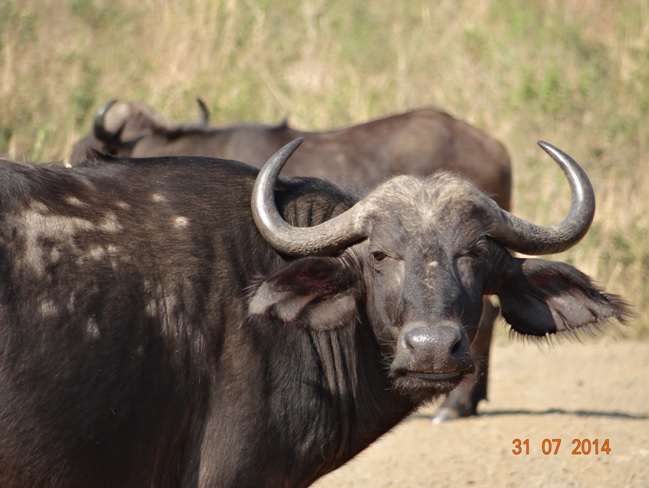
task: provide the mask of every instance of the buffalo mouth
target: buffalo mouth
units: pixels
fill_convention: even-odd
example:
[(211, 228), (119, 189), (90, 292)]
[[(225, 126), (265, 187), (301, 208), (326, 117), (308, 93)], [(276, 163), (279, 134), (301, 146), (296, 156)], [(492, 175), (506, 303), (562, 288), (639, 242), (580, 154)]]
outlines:
[(459, 371), (439, 373), (433, 373), (419, 372), (413, 371), (404, 373), (405, 376), (416, 378), (429, 381), (446, 381), (456, 379), (462, 379), (465, 373), (464, 371)]
[(474, 372), (474, 366), (472, 362), (464, 368), (452, 371), (440, 372), (431, 372), (406, 369), (394, 369), (390, 374), (394, 387), (398, 390), (408, 394), (414, 395), (418, 398), (430, 398), (448, 393), (460, 385), (465, 379), (469, 375)]

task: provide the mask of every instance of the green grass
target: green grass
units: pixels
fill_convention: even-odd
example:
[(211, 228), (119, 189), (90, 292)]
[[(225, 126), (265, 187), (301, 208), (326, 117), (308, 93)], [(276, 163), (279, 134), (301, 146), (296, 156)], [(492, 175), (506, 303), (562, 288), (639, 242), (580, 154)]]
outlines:
[(540, 138), (556, 144), (581, 162), (592, 177), (598, 198), (598, 211), (592, 231), (580, 246), (560, 256), (597, 278), (608, 289), (626, 297), (639, 313), (628, 333), (634, 337), (649, 337), (647, 276), (649, 271), (649, 218), (643, 192), (649, 189), (648, 162), (649, 142), (649, 4), (641, 0), (618, 3), (590, 0), (558, 2), (498, 0), (438, 1), (287, 0), (278, 3), (265, 0), (56, 0), (3, 0), (0, 9), (0, 153), (12, 159), (42, 161), (65, 160), (74, 142), (89, 130), (95, 110), (110, 98), (141, 100), (177, 120), (194, 120), (197, 114), (194, 98), (199, 95), (210, 105), (214, 124), (251, 120), (275, 123), (288, 114), (291, 124), (304, 129), (328, 129), (426, 105), (438, 106), (486, 130), (504, 142), (510, 150), (515, 170), (515, 211), (524, 217), (546, 225), (560, 219), (568, 205), (567, 186), (560, 173), (534, 143)]

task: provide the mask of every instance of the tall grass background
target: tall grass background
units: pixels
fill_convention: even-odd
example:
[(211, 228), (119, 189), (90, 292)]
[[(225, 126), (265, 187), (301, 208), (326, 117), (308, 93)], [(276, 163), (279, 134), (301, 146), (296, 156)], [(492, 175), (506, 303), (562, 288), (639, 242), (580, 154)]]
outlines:
[(110, 98), (142, 101), (180, 122), (198, 118), (195, 96), (201, 96), (211, 109), (214, 125), (246, 120), (275, 123), (287, 115), (292, 126), (314, 130), (335, 128), (422, 106), (436, 106), (487, 131), (507, 145), (514, 164), (514, 210), (520, 216), (547, 225), (561, 219), (569, 205), (569, 189), (561, 173), (534, 143), (541, 138), (563, 148), (583, 165), (593, 180), (599, 206), (592, 230), (579, 246), (556, 258), (566, 260), (595, 277), (604, 287), (629, 299), (638, 315), (626, 334), (635, 338), (649, 338), (649, 287), (646, 281), (649, 270), (649, 173), (649, 4), (644, 0), (616, 2), (601, 0), (470, 0), (410, 0), (406, 2), (354, 0), (52, 0), (3, 0), (0, 4), (0, 155), (13, 159), (43, 162), (66, 160), (75, 141), (89, 131), (95, 111)]

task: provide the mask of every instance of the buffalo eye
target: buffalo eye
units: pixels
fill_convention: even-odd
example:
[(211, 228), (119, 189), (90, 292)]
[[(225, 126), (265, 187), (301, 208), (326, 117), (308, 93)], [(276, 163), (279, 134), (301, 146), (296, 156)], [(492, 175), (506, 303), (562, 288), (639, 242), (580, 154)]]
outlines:
[(382, 267), (384, 263), (384, 261), (387, 256), (387, 254), (382, 251), (376, 250), (377, 251), (372, 251), (370, 252), (372, 264), (374, 268), (375, 271), (379, 271)]
[(384, 252), (380, 251), (373, 251), (371, 254), (374, 261), (379, 262), (384, 260), (387, 256)]
[(487, 261), (488, 257), (488, 242), (484, 239), (480, 239), (467, 249), (462, 255), (474, 260), (477, 264), (483, 264)]

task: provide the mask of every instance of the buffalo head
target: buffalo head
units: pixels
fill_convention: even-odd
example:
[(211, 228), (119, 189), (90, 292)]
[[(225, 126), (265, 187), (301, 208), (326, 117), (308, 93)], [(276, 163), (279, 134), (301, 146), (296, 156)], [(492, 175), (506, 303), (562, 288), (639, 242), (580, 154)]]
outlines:
[(314, 329), (333, 329), (357, 321), (371, 326), (386, 360), (394, 386), (418, 402), (451, 390), (473, 371), (474, 363), (469, 347), (476, 332), (486, 293), (499, 296), (504, 318), (516, 332), (530, 336), (573, 333), (583, 327), (593, 327), (611, 317), (622, 319), (627, 312), (625, 302), (600, 290), (584, 274), (568, 264), (514, 257), (509, 250), (535, 255), (562, 252), (584, 237), (593, 219), (596, 199), (586, 174), (572, 158), (547, 143), (538, 143), (563, 168), (572, 188), (572, 203), (568, 215), (557, 226), (539, 227), (500, 208), (471, 182), (443, 172), (426, 178), (402, 176), (387, 181), (347, 211), (315, 227), (292, 227), (284, 221), (274, 203), (275, 182), (281, 167), (300, 142), (295, 141), (277, 153), (260, 172), (253, 194), (252, 212), (260, 233), (279, 253), (299, 257), (275, 273), (258, 288), (250, 304), (250, 313), (270, 315), (288, 324)]
[(142, 103), (136, 102), (121, 102), (114, 99), (109, 101), (99, 109), (94, 119), (92, 135), (87, 136), (75, 144), (70, 158), (71, 164), (76, 164), (86, 159), (88, 151), (92, 150), (106, 154), (129, 157), (133, 155), (133, 149), (141, 139), (159, 133), (171, 134), (184, 131), (207, 127), (209, 123), (209, 111), (202, 98), (196, 98), (200, 114), (196, 122), (185, 124), (179, 124), (165, 118), (150, 107)]

